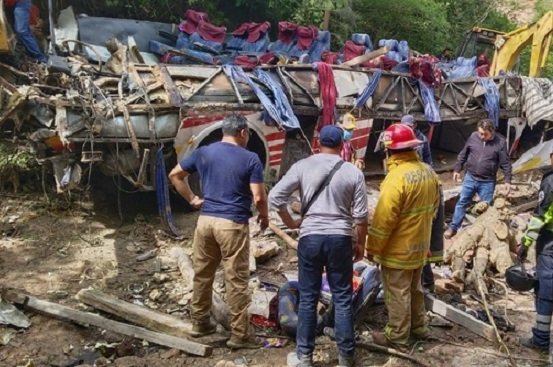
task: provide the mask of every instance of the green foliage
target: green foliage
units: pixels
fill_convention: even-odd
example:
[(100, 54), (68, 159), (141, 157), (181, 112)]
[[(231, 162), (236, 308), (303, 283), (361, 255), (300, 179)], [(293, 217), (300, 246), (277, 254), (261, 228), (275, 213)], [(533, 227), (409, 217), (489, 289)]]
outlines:
[(447, 20), (445, 5), (433, 0), (353, 0), (353, 10), (360, 15), (356, 20), (357, 28), (356, 32), (368, 33), (375, 43), (380, 39), (385, 38), (389, 39), (408, 40), (411, 48), (423, 53), (430, 52), (439, 52), (447, 45), (451, 27)]
[(0, 142), (0, 173), (10, 170), (14, 170), (17, 172), (21, 172), (30, 170), (36, 166), (36, 161), (34, 156), (30, 153), (19, 149), (13, 145)]

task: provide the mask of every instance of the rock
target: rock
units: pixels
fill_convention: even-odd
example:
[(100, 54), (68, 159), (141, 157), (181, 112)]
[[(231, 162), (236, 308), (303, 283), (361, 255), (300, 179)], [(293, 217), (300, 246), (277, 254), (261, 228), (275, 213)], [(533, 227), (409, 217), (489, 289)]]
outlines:
[(488, 206), (489, 206), (487, 202), (480, 201), (482, 202), (479, 202), (472, 208), (471, 213), (477, 215), (484, 213), (487, 210)]
[(119, 358), (115, 360), (113, 365), (116, 367), (147, 367), (146, 361), (142, 358), (141, 358), (134, 356), (129, 356), (125, 357)]
[(221, 360), (215, 364), (215, 367), (236, 367), (236, 364), (231, 361), (227, 361)]
[(184, 295), (178, 302), (178, 305), (184, 306), (188, 305), (194, 293), (190, 292), (185, 294)]
[(251, 247), (253, 254), (257, 263), (262, 263), (267, 261), (271, 258), (279, 254), (280, 248), (276, 241), (271, 241), (269, 242), (252, 242)]
[(161, 352), (161, 358), (164, 359), (171, 359), (180, 356), (181, 352), (180, 350), (176, 349), (173, 348), (163, 352), (162, 354)]
[(160, 284), (163, 283), (164, 283), (170, 280), (170, 276), (168, 274), (160, 273), (155, 273), (153, 276), (153, 281)]
[(464, 283), (453, 280), (447, 279), (436, 279), (435, 282), (436, 293), (451, 293), (451, 291), (453, 291), (458, 293), (462, 293), (464, 290)]
[(101, 358), (96, 359), (94, 363), (94, 366), (97, 367), (107, 367), (110, 363), (110, 362), (107, 358), (103, 357), (99, 357)]
[(159, 300), (161, 298), (162, 294), (162, 292), (158, 289), (153, 289), (149, 294), (149, 296), (150, 300), (155, 301)]

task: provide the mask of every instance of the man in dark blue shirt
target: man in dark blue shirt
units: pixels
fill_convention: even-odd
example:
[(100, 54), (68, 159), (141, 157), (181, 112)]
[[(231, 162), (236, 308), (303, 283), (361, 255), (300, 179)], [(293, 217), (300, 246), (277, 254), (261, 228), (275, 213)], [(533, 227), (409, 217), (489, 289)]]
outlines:
[[(212, 286), (218, 265), (223, 261), (227, 294), (227, 301), (230, 310), (232, 334), (226, 345), (233, 349), (258, 347), (249, 333), (249, 318), (248, 311), (251, 301), (251, 296), (248, 289), (249, 271), (249, 219), (252, 215), (251, 210), (252, 200), (259, 212), (258, 220), (262, 230), (268, 226), (268, 214), (267, 199), (263, 181), (263, 167), (259, 158), (256, 154), (245, 149), (249, 140), (249, 130), (246, 119), (242, 116), (232, 115), (224, 119), (222, 127), (223, 133), (222, 141), (201, 147), (177, 164), (170, 173), (169, 177), (175, 188), (194, 208), (201, 209), (194, 236), (193, 253), (194, 278), (193, 283), (193, 296), (191, 302), (192, 336), (203, 336), (215, 332), (215, 326), (209, 322), (212, 303)], [(201, 178), (203, 198), (197, 197), (190, 188), (187, 177), (197, 171)]]

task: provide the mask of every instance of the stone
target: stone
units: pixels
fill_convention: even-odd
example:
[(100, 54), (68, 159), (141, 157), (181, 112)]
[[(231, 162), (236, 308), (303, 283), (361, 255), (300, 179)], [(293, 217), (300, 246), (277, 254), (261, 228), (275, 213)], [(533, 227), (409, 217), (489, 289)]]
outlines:
[(276, 241), (270, 241), (268, 242), (252, 242), (251, 249), (257, 263), (262, 263), (267, 261), (273, 257), (278, 255), (280, 248)]
[(116, 367), (147, 367), (146, 361), (142, 358), (134, 356), (127, 356), (125, 357), (119, 358), (114, 361), (113, 365)]
[(153, 289), (149, 294), (149, 299), (153, 301), (156, 301), (160, 299), (162, 295), (162, 292), (158, 289)]

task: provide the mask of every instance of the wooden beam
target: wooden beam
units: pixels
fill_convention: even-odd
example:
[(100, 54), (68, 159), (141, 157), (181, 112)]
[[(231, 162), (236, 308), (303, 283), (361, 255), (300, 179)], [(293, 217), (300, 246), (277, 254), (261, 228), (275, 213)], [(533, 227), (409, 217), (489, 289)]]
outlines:
[(295, 240), (278, 227), (271, 222), (269, 222), (269, 228), (278, 236), (286, 242), (288, 246), (297, 251), (298, 247), (298, 241)]
[(496, 341), (495, 333), (492, 326), (479, 320), (468, 314), (440, 300), (429, 294), (425, 294), (425, 302), (428, 310), (445, 318), (450, 321), (466, 328), (476, 334), (490, 341)]
[(212, 347), (197, 343), (181, 338), (148, 330), (144, 328), (111, 320), (92, 313), (75, 310), (69, 307), (42, 300), (29, 296), (14, 292), (6, 291), (2, 296), (8, 301), (22, 305), (26, 308), (43, 314), (65, 320), (71, 321), (84, 326), (94, 326), (120, 334), (146, 340), (153, 343), (181, 350), (187, 353), (204, 357), (212, 355)]
[(386, 47), (383, 47), (379, 49), (368, 53), (363, 55), (358, 56), (340, 65), (345, 66), (350, 66), (348, 67), (356, 66), (385, 54), (389, 51)]
[(191, 329), (191, 324), (181, 319), (124, 301), (100, 291), (88, 288), (82, 290), (77, 293), (76, 298), (83, 303), (110, 314), (115, 315), (123, 319), (152, 330), (168, 334), (179, 337), (188, 337)]

